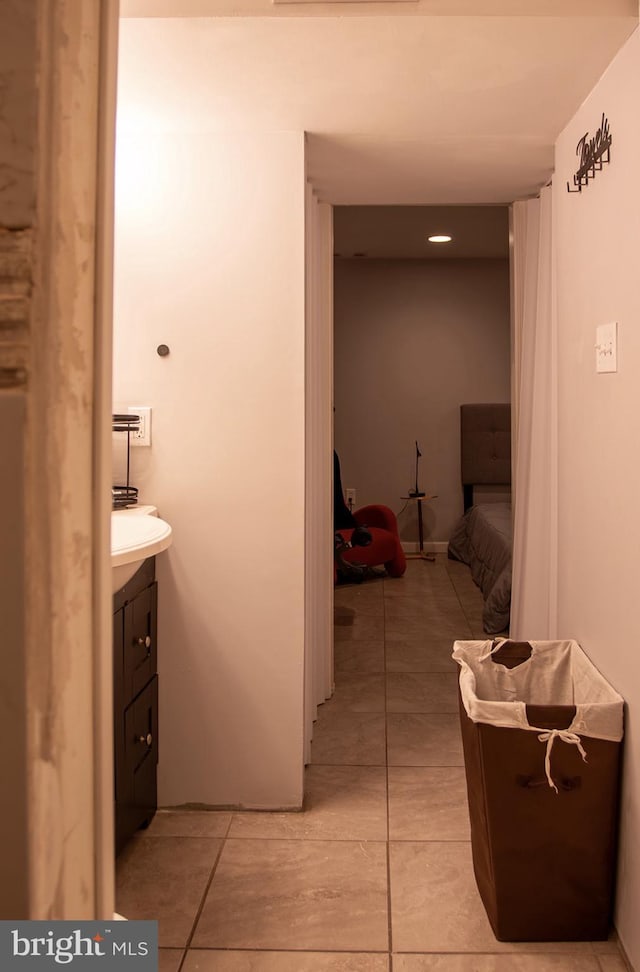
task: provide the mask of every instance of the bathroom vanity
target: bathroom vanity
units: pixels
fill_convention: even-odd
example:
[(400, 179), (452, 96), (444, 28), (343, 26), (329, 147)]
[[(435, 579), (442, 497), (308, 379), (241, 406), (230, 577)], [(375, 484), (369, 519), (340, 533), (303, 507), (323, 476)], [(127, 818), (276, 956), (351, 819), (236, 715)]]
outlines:
[(158, 712), (157, 637), (157, 583), (155, 577), (155, 555), (145, 559), (133, 575), (113, 596), (114, 746), (115, 786), (115, 841), (117, 854), (136, 830), (149, 824), (157, 807)]

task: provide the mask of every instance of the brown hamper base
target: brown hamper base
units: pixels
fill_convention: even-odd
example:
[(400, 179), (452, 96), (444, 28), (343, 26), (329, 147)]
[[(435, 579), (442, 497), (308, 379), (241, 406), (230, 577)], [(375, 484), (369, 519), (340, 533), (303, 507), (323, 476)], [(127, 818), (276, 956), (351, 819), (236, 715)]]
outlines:
[[(576, 746), (556, 739), (552, 752), (552, 776), (560, 792), (556, 793), (548, 784), (544, 769), (545, 746), (532, 731), (473, 723), (460, 700), (460, 713), (469, 804), (474, 869), (478, 888), (496, 939), (503, 941), (570, 941), (607, 939), (610, 930), (617, 833), (619, 764), (621, 744), (585, 736), (581, 739), (588, 758), (584, 764)], [(575, 711), (570, 705), (536, 707), (534, 724), (543, 728), (564, 728), (570, 724)]]

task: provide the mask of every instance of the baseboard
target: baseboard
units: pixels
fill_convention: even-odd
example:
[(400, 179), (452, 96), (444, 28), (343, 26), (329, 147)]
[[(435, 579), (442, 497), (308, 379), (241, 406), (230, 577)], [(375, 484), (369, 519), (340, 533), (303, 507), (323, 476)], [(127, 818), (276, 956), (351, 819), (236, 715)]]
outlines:
[(631, 962), (627, 953), (616, 931), (617, 941), (618, 946), (622, 956), (622, 958), (627, 967), (628, 972), (635, 972), (634, 967)]
[[(430, 553), (447, 553), (448, 549), (448, 541), (426, 541), (423, 546), (424, 551)], [(417, 554), (419, 551), (419, 542), (408, 542), (402, 541), (401, 546), (406, 554)]]

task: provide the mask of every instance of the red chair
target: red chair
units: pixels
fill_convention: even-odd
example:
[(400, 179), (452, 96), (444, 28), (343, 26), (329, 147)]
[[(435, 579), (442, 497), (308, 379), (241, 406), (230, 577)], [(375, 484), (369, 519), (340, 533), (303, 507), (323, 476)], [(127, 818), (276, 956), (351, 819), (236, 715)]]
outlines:
[(352, 513), (345, 504), (341, 482), (339, 459), (334, 451), (334, 528), (348, 545), (355, 527), (366, 527), (371, 536), (371, 542), (365, 546), (354, 546), (341, 550), (341, 558), (348, 563), (373, 567), (383, 565), (390, 577), (401, 577), (406, 571), (406, 558), (400, 542), (396, 517), (389, 507), (382, 505), (369, 505), (361, 508)]

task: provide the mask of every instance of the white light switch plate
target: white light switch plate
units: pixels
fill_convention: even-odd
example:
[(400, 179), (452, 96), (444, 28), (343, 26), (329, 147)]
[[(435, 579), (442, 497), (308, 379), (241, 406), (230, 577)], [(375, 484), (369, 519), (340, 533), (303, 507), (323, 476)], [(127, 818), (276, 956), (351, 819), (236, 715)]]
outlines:
[(599, 373), (608, 373), (617, 371), (617, 321), (605, 324), (599, 325), (596, 330), (596, 371)]

